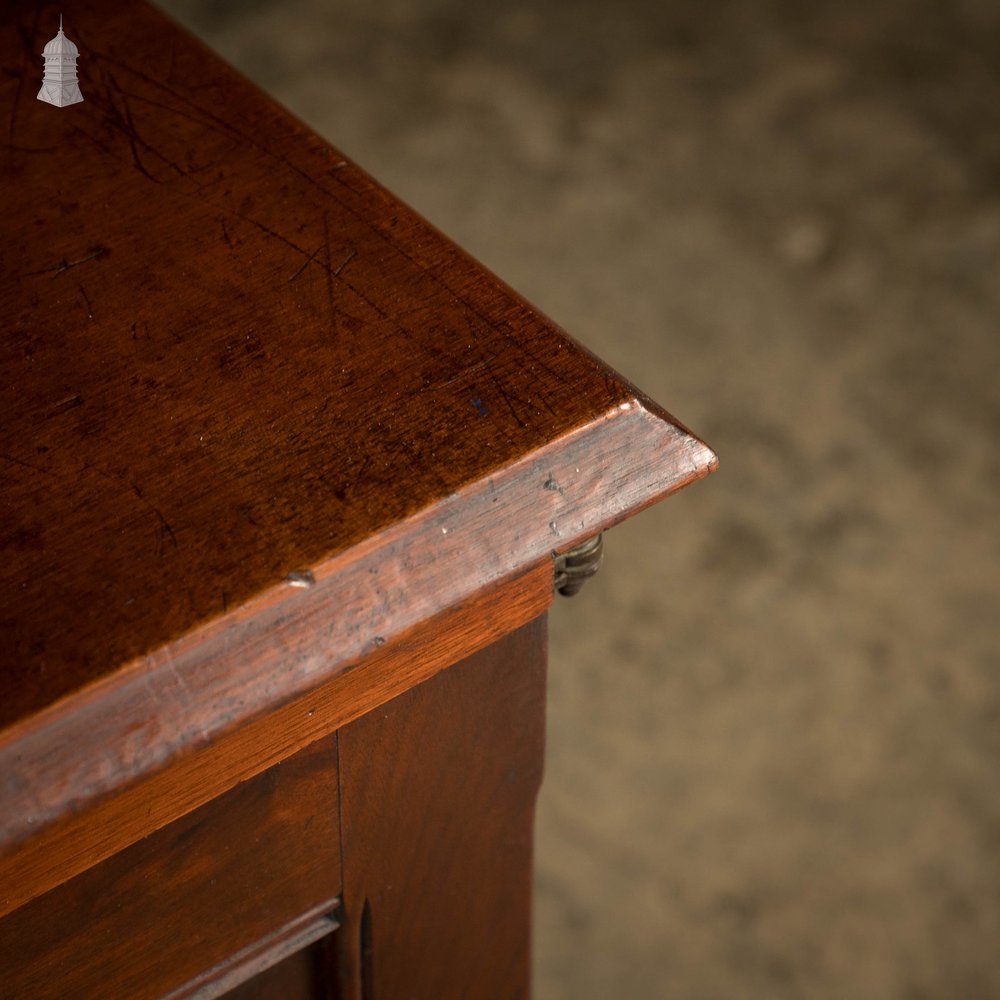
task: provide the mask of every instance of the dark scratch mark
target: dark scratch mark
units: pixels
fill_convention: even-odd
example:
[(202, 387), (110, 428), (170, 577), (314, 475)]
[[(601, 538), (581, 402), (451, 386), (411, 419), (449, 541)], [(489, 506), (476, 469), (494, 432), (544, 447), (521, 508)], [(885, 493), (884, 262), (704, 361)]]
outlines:
[[(395, 243), (354, 206), (332, 189), (321, 183), (314, 175), (291, 161), (286, 155), (257, 141), (253, 135), (242, 130), (157, 79), (130, 65), (88, 46), (88, 51), (91, 58), (117, 67), (141, 79), (150, 86), (165, 92), (193, 111), (196, 115), (190, 115), (179, 109), (166, 104), (160, 105), (173, 113), (198, 120), (204, 126), (236, 139), (288, 168), (307, 183), (335, 201), (343, 209), (364, 225), (366, 229), (419, 269), (421, 273), (463, 303), (486, 324), (490, 325), (486, 317), (471, 306), (436, 274), (421, 265), (409, 254)], [(411, 331), (404, 327), (355, 286), (345, 279), (348, 288), (383, 319), (393, 324), (399, 333), (412, 342), (417, 339)], [(273, 230), (254, 220), (236, 213), (240, 217), (245, 219), (304, 255), (304, 250)], [(328, 171), (339, 187), (351, 189), (340, 175), (341, 169), (339, 163), (336, 169)], [(133, 95), (134, 99), (157, 103), (140, 95)], [(328, 259), (326, 266), (328, 273), (332, 266)], [(347, 161), (343, 161), (343, 166), (349, 165)]]
[[(134, 161), (139, 168), (146, 176), (150, 176), (139, 161), (136, 145), (141, 141), (135, 126), (127, 97), (112, 74), (108, 73), (107, 78), (111, 87), (118, 93), (121, 99), (123, 115), (118, 121), (120, 127), (122, 118), (127, 128), (122, 129), (129, 140)], [(118, 110), (111, 101), (113, 109), (117, 112)], [(157, 178), (150, 179), (158, 180)]]
[[(541, 362), (533, 352), (528, 348), (518, 344), (509, 333), (499, 332), (509, 344), (513, 344), (525, 353), (549, 373), (555, 375), (557, 374), (543, 362)], [(469, 320), (467, 319), (467, 326), (470, 334), (478, 344), (481, 334), (481, 330)], [(548, 400), (543, 398), (542, 402), (549, 413), (555, 416), (556, 412)], [(564, 383), (566, 378), (559, 376)]]
[(488, 415), (489, 411), (478, 396), (470, 397), (469, 403), (470, 402), (476, 410), (479, 417), (484, 417)]
[[(131, 140), (150, 152), (158, 156), (166, 162), (171, 163), (167, 158), (158, 153), (154, 148), (142, 139), (135, 125), (128, 96), (115, 77), (110, 73), (106, 73), (107, 79), (109, 84), (108, 93), (113, 90), (117, 93), (121, 101), (121, 109), (119, 123), (123, 120), (128, 129), (123, 129)], [(184, 172), (177, 164), (171, 164), (177, 173), (183, 176)], [(119, 111), (111, 100), (111, 105), (114, 111)]]
[(320, 244), (307, 258), (302, 264), (288, 280), (290, 283), (296, 280), (306, 268), (315, 258), (324, 245)]
[(77, 127), (74, 133), (81, 135), (90, 140), (103, 153), (108, 156), (115, 157), (115, 153), (111, 149), (108, 144), (99, 139), (86, 130)]
[(235, 509), (248, 523), (255, 527), (258, 527), (258, 522), (254, 519), (252, 511), (252, 505), (243, 503), (245, 504), (238, 504)]
[[(543, 360), (526, 344), (515, 339), (511, 328), (511, 324), (509, 320), (504, 322), (507, 329), (498, 329), (499, 333), (509, 342), (513, 343), (525, 354), (530, 358), (544, 371), (558, 381), (564, 384), (570, 383), (571, 379), (567, 374), (556, 369)], [(547, 404), (551, 413), (556, 412)]]
[[(163, 91), (199, 113), (201, 122), (212, 121), (218, 130), (253, 142), (252, 137), (244, 134), (229, 122), (198, 104), (185, 94), (177, 91), (162, 80), (146, 73), (136, 67), (115, 58), (109, 54), (98, 50), (92, 46), (88, 46), (88, 54), (91, 59), (109, 64), (132, 74), (151, 86)], [(164, 105), (165, 109), (184, 115), (179, 109)], [(152, 103), (150, 99), (136, 95), (138, 99)], [(78, 38), (81, 33), (77, 27)]]
[(55, 478), (59, 478), (56, 473), (42, 467), (16, 458), (6, 453), (0, 453), (1, 458), (11, 463), (33, 471), (40, 472)]
[[(148, 499), (136, 483), (130, 483), (133, 492), (146, 507), (156, 515), (156, 519), (160, 522), (160, 558), (163, 559), (163, 538), (169, 538), (175, 549), (180, 548), (174, 531), (160, 509)], [(126, 479), (126, 473), (122, 472), (116, 473), (109, 472), (97, 465), (93, 465), (89, 462), (84, 462), (83, 467), (84, 471), (94, 472), (113, 483), (123, 483)]]
[(442, 472), (432, 464), (428, 466), (425, 456), (422, 452), (418, 443), (410, 440), (402, 440), (395, 443), (393, 451), (406, 457), (411, 467), (418, 468), (435, 480), (439, 488), (444, 495), (450, 495), (454, 488), (454, 483), (450, 482)]
[[(510, 320), (506, 321), (503, 328), (492, 323), (484, 313), (456, 291), (453, 287), (436, 272), (424, 267), (410, 254), (377, 227), (373, 226), (352, 206), (338, 197), (337, 202), (347, 211), (366, 224), (370, 231), (390, 245), (394, 251), (400, 254), (431, 280), (459, 301), (488, 328), (496, 330), (502, 337), (529, 357), (541, 368), (558, 381), (565, 384), (570, 380), (567, 375), (553, 368), (525, 344), (517, 341), (512, 332)], [(343, 187), (347, 187), (347, 181), (333, 173), (332, 178)], [(515, 420), (523, 427), (524, 425), (518, 416), (514, 413)]]
[(485, 368), (498, 356), (495, 352), (488, 357), (462, 370), (444, 381), (429, 383), (422, 386), (419, 392), (434, 391), (444, 388), (465, 377)]
[[(222, 132), (211, 121), (207, 121), (203, 115), (192, 114), (174, 106), (141, 94), (133, 94), (131, 100), (162, 109), (201, 126), (217, 132)], [(169, 88), (163, 88), (173, 96), (179, 96)], [(130, 67), (122, 66), (127, 70), (134, 72)], [(148, 78), (138, 74), (143, 79), (148, 82)], [(198, 108), (197, 104), (191, 106)]]
[(224, 219), (220, 220), (223, 234), (223, 239), (227, 246), (231, 249), (233, 248), (233, 244), (229, 235)]
[(93, 320), (93, 313), (91, 301), (82, 285), (78, 283), (78, 288), (86, 306), (88, 318)]
[(223, 590), (221, 594), (222, 604), (222, 609), (225, 614), (228, 611), (229, 605), (229, 596), (227, 591)]
[[(372, 299), (355, 286), (350, 280), (342, 276), (338, 276), (338, 280), (344, 284), (356, 297), (376, 313), (381, 319), (391, 323), (400, 334), (412, 343), (417, 340), (414, 334), (400, 323), (397, 319), (391, 316)], [(235, 215), (304, 256), (309, 255), (306, 250), (279, 233), (255, 219), (238, 212)], [(317, 264), (323, 267), (329, 278), (333, 274), (329, 251), (329, 244), (327, 239), (327, 252), (325, 262), (317, 259)], [(335, 310), (332, 301), (332, 281), (329, 287), (331, 306)], [(328, 228), (328, 215), (324, 215), (324, 225)]]
[[(112, 57), (107, 53), (88, 47), (88, 54), (91, 59), (113, 65), (139, 78), (149, 85), (165, 92), (197, 113), (201, 124), (246, 144), (263, 154), (283, 164), (329, 197), (335, 197), (332, 192), (321, 184), (307, 171), (291, 162), (286, 156), (257, 141), (252, 134), (242, 131), (231, 123), (198, 104), (185, 95), (166, 85), (163, 81), (149, 75), (137, 68)], [(177, 114), (185, 115), (180, 109), (164, 105), (165, 108)], [(139, 95), (135, 95), (136, 99), (156, 103)]]
[[(8, 130), (8, 143), (12, 148), (15, 131), (15, 124), (28, 66), (33, 66), (31, 60), (35, 57), (34, 46), (34, 38), (37, 37), (40, 14), (40, 8), (36, 6), (34, 12), (34, 19), (30, 32), (18, 21), (16, 29), (22, 44), (21, 72), (18, 76), (18, 81), (11, 108)], [(28, 60), (24, 59), (27, 54)]]
[(326, 413), (333, 401), (333, 396), (328, 396), (320, 407), (312, 414), (311, 419), (314, 422), (319, 421)]
[[(132, 489), (136, 496), (154, 513), (160, 524), (160, 528), (161, 542), (164, 537), (169, 538), (175, 549), (179, 548), (179, 546), (173, 529), (167, 521), (161, 511), (150, 501), (145, 497), (137, 484), (132, 483)], [(163, 554), (161, 545), (160, 556)]]
[[(161, 80), (88, 45), (90, 58), (119, 68), (142, 80), (150, 86), (166, 93), (191, 110), (192, 114), (168, 105), (161, 105), (172, 113), (197, 119), (204, 125), (248, 145), (263, 155), (280, 163), (302, 178), (305, 182), (336, 201), (341, 208), (363, 224), (367, 230), (416, 267), (422, 274), (460, 302), (487, 327), (497, 332), (559, 382), (568, 383), (569, 376), (553, 368), (526, 345), (515, 338), (510, 321), (496, 325), (478, 308), (461, 295), (436, 271), (428, 268), (411, 255), (333, 188), (357, 194), (342, 173), (347, 161), (337, 164), (326, 172), (335, 185), (329, 187), (280, 152), (257, 141), (253, 135), (242, 130), (166, 84)], [(356, 288), (347, 283), (350, 290), (384, 318), (389, 318), (378, 306)], [(280, 235), (257, 223), (253, 223), (300, 252), (306, 253)], [(391, 320), (408, 340), (414, 339), (411, 332)], [(525, 426), (508, 399), (506, 402), (518, 424)], [(156, 103), (140, 94), (133, 99)], [(547, 401), (543, 404), (552, 410)]]
[(355, 480), (359, 482), (363, 481), (364, 477), (372, 462), (372, 455), (370, 451), (365, 454), (360, 470), (359, 468), (355, 475)]
[(25, 276), (33, 276), (53, 272), (52, 277), (53, 279), (57, 277), (62, 273), (72, 268), (94, 260), (102, 258), (110, 254), (110, 250), (104, 246), (99, 246), (86, 256), (76, 260), (70, 261), (64, 259), (54, 266), (31, 272), (27, 272)]
[(496, 373), (491, 373), (494, 387), (506, 405), (512, 417), (521, 429), (525, 429), (526, 425), (518, 413), (506, 389), (503, 385)]
[[(150, 173), (139, 154), (140, 147), (172, 169), (181, 177), (187, 176), (186, 172), (176, 163), (143, 139), (136, 127), (132, 114), (128, 96), (119, 84), (113, 74), (106, 70), (102, 70), (102, 77), (105, 82), (104, 102), (94, 101), (104, 111), (107, 124), (124, 134), (129, 144), (134, 165), (138, 171), (155, 183), (161, 184), (165, 182)], [(114, 99), (116, 94), (120, 102), (120, 108)]]
[(323, 219), (323, 228), (326, 264), (324, 269), (328, 304), (330, 315), (331, 330), (335, 327), (335, 323), (336, 309), (334, 304), (333, 285), (333, 279), (334, 275), (331, 269), (332, 265), (328, 221), (328, 213), (324, 212)]
[(357, 255), (357, 249), (352, 249), (333, 273), (334, 276), (339, 277), (344, 269)]
[(76, 394), (55, 405), (47, 414), (47, 419), (66, 412), (71, 409), (81, 406), (84, 402), (81, 396)]
[(133, 131), (125, 125), (118, 115), (110, 121), (113, 125), (123, 132), (129, 144), (133, 162), (137, 170), (151, 181), (158, 184), (162, 184), (164, 182), (151, 174), (142, 161), (139, 155), (137, 147), (137, 138)]
[(8, 126), (8, 147), (14, 149), (15, 124), (24, 82), (24, 74), (23, 70), (18, 76), (17, 85), (12, 103)]
[(290, 248), (307, 257), (307, 251), (272, 229), (257, 220), (238, 212), (234, 213), (240, 218), (253, 225), (266, 234), (280, 241)]

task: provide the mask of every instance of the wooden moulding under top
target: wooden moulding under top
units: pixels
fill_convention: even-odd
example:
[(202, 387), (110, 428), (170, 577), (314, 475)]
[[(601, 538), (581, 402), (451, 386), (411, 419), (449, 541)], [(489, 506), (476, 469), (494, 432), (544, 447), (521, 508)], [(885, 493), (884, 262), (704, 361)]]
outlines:
[[(359, 684), (341, 690), (315, 725), (284, 718), (302, 736), (239, 741), (237, 734), (324, 689), (358, 664), (381, 664), (384, 692), (419, 679), (395, 651), (422, 633), (428, 672), (445, 665), (430, 639), (430, 626), (451, 621), (447, 652), (452, 661), (543, 610), (551, 592), (551, 557), (711, 471), (716, 459), (707, 447), (339, 153), (151, 6), (82, 0), (65, 30), (79, 47), (83, 103), (59, 109), (34, 100), (30, 82), (52, 26), (25, 2), (0, 27), (0, 88), (11, 140), (0, 156), (0, 184), (6, 204), (0, 255), (0, 545), (0, 861), (11, 866), (63, 838), (59, 864), (37, 877), (36, 888), (107, 855), (125, 840), (113, 828), (146, 785), (160, 789), (145, 828), (126, 822), (132, 840), (161, 826), (378, 701)], [(232, 766), (220, 764), (220, 747), (232, 747)]]

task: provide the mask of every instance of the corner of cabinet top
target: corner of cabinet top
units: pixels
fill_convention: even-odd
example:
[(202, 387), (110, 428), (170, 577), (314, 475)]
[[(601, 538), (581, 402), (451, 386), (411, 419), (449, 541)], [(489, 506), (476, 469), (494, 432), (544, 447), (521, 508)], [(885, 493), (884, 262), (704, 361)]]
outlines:
[[(711, 471), (716, 458), (705, 444), (571, 339), (321, 138), (149, 5), (85, 0), (74, 7), (73, 28), (87, 100), (55, 109), (13, 81), (40, 71), (39, 53), (53, 30), (24, 2), (0, 26), (0, 51), (11, 143), (0, 157), (0, 186), (7, 196), (0, 254), (0, 502), (7, 555), (0, 565), (0, 753), (30, 750), (43, 762), (73, 717), (97, 731), (106, 754), (85, 785), (97, 794), (255, 712), (293, 696), (451, 605), (576, 543)], [(324, 656), (304, 640), (277, 669), (273, 636), (321, 630)], [(147, 760), (136, 732), (169, 734), (169, 748)], [(26, 805), (40, 823), (67, 803)], [(200, 730), (187, 732), (193, 701)]]

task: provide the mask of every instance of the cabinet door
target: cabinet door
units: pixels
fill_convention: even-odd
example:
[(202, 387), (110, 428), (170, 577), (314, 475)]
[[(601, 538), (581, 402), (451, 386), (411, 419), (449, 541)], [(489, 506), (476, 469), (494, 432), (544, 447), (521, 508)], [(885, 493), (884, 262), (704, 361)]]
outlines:
[(530, 918), (534, 805), (543, 763), (546, 620), (543, 616), (341, 729), (340, 750), (344, 880), (343, 925), (337, 936), (342, 1000), (487, 1000), (528, 996), (530, 975)]
[(341, 886), (336, 735), (322, 740), (8, 915), (0, 923), (0, 962), (3, 1000), (63, 1000), (68, 997), (134, 1000), (165, 997), (215, 996), (333, 931)]

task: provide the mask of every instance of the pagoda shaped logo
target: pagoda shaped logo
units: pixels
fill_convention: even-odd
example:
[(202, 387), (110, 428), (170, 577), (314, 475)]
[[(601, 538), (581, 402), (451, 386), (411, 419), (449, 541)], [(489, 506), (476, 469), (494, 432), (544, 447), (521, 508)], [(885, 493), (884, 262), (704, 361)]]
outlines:
[(36, 99), (61, 107), (83, 102), (83, 98), (78, 85), (76, 64), (79, 53), (76, 45), (63, 34), (62, 17), (61, 14), (58, 34), (44, 46), (43, 53), (45, 64), (43, 82)]

